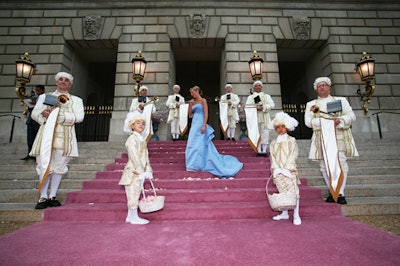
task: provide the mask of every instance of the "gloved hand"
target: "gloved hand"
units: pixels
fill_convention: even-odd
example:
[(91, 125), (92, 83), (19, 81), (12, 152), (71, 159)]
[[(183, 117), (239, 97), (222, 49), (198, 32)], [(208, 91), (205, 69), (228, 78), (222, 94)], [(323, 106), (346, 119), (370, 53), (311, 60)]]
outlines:
[(150, 172), (145, 172), (144, 175), (145, 173), (145, 178), (151, 180), (149, 179), (153, 179), (153, 174)]
[(144, 180), (146, 177), (146, 172), (139, 174), (138, 177), (140, 180)]

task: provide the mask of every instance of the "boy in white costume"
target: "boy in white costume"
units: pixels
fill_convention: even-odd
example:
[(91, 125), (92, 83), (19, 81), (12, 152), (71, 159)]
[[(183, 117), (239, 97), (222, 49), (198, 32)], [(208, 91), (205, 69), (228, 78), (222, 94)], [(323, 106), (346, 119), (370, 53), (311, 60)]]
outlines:
[(128, 152), (128, 160), (118, 185), (124, 185), (127, 199), (128, 213), (125, 221), (131, 224), (147, 224), (149, 221), (138, 216), (138, 207), (142, 183), (145, 178), (151, 179), (153, 178), (152, 169), (150, 165), (148, 152), (146, 139), (141, 134), (145, 128), (145, 120), (142, 116), (138, 115), (129, 120), (129, 125), (133, 132), (128, 138), (125, 144), (125, 146)]
[(179, 122), (180, 116), (180, 105), (181, 105), (185, 104), (185, 100), (184, 97), (179, 94), (180, 90), (180, 86), (178, 85), (174, 85), (172, 89), (174, 94), (173, 95), (169, 95), (167, 100), (166, 105), (169, 109), (169, 113), (168, 117), (167, 122), (171, 124), (171, 131), (172, 139), (174, 140), (178, 140), (180, 136)]
[[(278, 189), (279, 193), (292, 192), (296, 193), (297, 197), (297, 200), (293, 215), (293, 225), (299, 225), (302, 223), (299, 213), (299, 200), (300, 196), (299, 189), (300, 180), (298, 176), (296, 161), (298, 156), (298, 146), (295, 138), (287, 134), (287, 131), (293, 131), (298, 124), (298, 121), (287, 114), (283, 112), (279, 112), (271, 122), (272, 126), (278, 134), (277, 138), (271, 142), (270, 149), (271, 171), (273, 175), (273, 180)], [(273, 220), (289, 219), (289, 215), (287, 210), (283, 210), (281, 214), (273, 217)]]

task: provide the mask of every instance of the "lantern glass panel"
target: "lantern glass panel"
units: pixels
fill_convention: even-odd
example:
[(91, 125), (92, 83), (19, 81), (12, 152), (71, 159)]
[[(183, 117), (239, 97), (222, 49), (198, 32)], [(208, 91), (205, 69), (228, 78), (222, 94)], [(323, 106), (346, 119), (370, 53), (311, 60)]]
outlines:
[(17, 78), (20, 79), (24, 80), (28, 82), (29, 82), (32, 75), (33, 67), (30, 65), (24, 62), (19, 62), (17, 63), (16, 64)]

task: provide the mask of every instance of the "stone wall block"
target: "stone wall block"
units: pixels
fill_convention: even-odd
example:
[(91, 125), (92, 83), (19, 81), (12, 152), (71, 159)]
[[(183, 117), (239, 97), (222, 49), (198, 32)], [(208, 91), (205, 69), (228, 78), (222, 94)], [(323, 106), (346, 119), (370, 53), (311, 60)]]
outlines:
[(176, 31), (178, 34), (178, 36), (176, 37), (183, 38), (188, 38), (189, 36), (187, 22), (188, 24), (188, 18), (184, 17), (178, 17), (175, 19), (175, 23)]
[(245, 34), (250, 32), (250, 26), (246, 25), (229, 25), (228, 28), (228, 33), (233, 34), (245, 33)]
[(131, 96), (132, 94), (133, 93), (129, 93), (125, 92), (123, 95), (127, 97), (116, 97), (114, 98), (113, 107), (113, 111), (116, 111), (125, 110), (129, 109), (131, 102), (130, 98), (127, 96)]
[(167, 30), (167, 26), (165, 25), (146, 25), (145, 28), (145, 33), (165, 33)]
[(71, 26), (72, 33), (74, 37), (74, 39), (84, 39), (83, 30), (83, 18), (74, 18), (76, 19), (72, 19)]
[(354, 26), (350, 27), (350, 31), (352, 35), (359, 35), (370, 36), (374, 35), (378, 36), (383, 34), (381, 32), (379, 28), (380, 27), (352, 27)]
[(250, 33), (256, 34), (261, 33), (266, 33), (270, 35), (272, 32), (272, 26), (268, 25), (254, 25), (250, 26)]
[(103, 23), (100, 39), (111, 39), (111, 36), (114, 31), (114, 29), (116, 26), (116, 18), (105, 18), (104, 21), (104, 25)]
[(274, 26), (276, 27), (272, 27), (272, 32), (275, 38), (278, 39), (283, 39), (284, 37), (283, 32), (282, 32), (280, 27), (278, 26)]
[(398, 109), (400, 98), (400, 97), (379, 97), (379, 103), (381, 108), (384, 109), (394, 110)]
[(283, 35), (286, 39), (294, 39), (294, 36), (292, 31), (290, 22), (288, 18), (279, 18), (278, 20), (279, 26)]
[(123, 38), (121, 38), (122, 34), (122, 28), (121, 26), (117, 26), (115, 27), (114, 27), (112, 32), (110, 36), (110, 39), (120, 39), (118, 40), (123, 41)]
[[(208, 25), (206, 25), (206, 34), (207, 38), (216, 38), (219, 32), (219, 30), (221, 26), (221, 21), (220, 17), (210, 17), (208, 21)], [(222, 36), (225, 37), (225, 35)]]

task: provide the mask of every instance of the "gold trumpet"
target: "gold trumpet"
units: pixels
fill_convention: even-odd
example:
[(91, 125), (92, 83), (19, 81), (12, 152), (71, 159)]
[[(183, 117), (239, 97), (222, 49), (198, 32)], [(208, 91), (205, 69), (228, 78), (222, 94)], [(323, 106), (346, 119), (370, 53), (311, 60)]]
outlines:
[(60, 94), (57, 98), (58, 105), (59, 104), (66, 104), (69, 100), (68, 96), (63, 94)]
[(145, 106), (149, 104), (157, 102), (159, 99), (159, 97), (158, 96), (154, 96), (153, 99), (148, 102), (144, 103), (143, 106)]
[(239, 103), (238, 106), (240, 108), (256, 108), (262, 105), (251, 104), (247, 104)]

